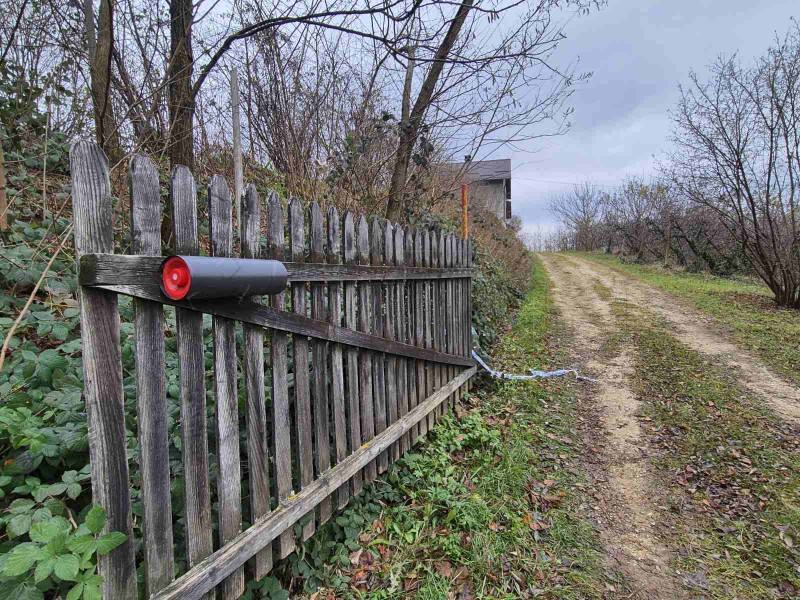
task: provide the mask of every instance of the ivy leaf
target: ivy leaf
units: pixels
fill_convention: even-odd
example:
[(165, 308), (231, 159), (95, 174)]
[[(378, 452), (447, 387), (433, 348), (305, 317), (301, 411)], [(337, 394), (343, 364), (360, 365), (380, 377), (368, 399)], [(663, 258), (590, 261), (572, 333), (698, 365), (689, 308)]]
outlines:
[(106, 511), (101, 506), (94, 504), (87, 514), (85, 520), (85, 524), (90, 531), (95, 534), (99, 533), (105, 525), (107, 516), (106, 515)]
[(35, 562), (41, 558), (42, 554), (40, 547), (32, 543), (22, 543), (10, 552), (6, 561), (2, 572), (3, 576), (10, 577), (18, 576), (28, 572)]
[(121, 532), (112, 532), (100, 537), (97, 541), (97, 553), (102, 556), (107, 554), (122, 544), (127, 540), (127, 535)]
[(75, 581), (79, 572), (80, 562), (77, 556), (72, 554), (68, 554), (57, 557), (56, 559), (54, 570), (56, 576), (65, 581)]

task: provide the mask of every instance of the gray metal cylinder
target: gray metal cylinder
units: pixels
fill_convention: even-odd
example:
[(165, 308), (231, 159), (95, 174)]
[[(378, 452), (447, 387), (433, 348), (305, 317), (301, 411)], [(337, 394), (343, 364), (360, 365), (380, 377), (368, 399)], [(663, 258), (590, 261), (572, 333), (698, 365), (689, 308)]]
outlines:
[(161, 268), (162, 275), (161, 284), (162, 292), (173, 300), (187, 300), (230, 297), (239, 298), (250, 296), (273, 295), (285, 291), (289, 274), (282, 262), (274, 260), (189, 256), (173, 256), (163, 260)]

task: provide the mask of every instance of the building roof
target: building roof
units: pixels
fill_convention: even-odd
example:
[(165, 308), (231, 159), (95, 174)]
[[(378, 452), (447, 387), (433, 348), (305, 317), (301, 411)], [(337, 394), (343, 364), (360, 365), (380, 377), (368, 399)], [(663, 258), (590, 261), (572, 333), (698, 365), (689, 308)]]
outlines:
[[(470, 162), (465, 171), (465, 177), (472, 181), (482, 181), (504, 179), (511, 179), (511, 159), (498, 159), (496, 160), (474, 161)], [(459, 163), (450, 163), (455, 167)]]
[(435, 167), (436, 172), (447, 180), (452, 180), (453, 184), (484, 182), (507, 180), (511, 180), (511, 159), (506, 159), (493, 160), (443, 163)]

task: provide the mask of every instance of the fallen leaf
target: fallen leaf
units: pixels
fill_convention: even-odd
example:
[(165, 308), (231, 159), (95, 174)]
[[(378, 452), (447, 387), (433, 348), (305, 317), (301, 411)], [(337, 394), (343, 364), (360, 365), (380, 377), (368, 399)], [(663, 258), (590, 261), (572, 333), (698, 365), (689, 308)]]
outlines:
[(452, 576), (451, 566), (449, 561), (442, 561), (434, 564), (434, 568), (435, 572), (442, 577), (448, 578), (448, 579)]

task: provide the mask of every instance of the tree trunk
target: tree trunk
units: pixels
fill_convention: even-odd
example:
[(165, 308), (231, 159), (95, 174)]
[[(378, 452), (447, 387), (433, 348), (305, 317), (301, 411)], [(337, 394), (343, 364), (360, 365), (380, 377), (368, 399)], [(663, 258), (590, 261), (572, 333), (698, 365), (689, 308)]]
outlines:
[(112, 166), (120, 159), (120, 144), (110, 92), (113, 42), (113, 20), (114, 0), (101, 0), (98, 20), (99, 28), (95, 33), (94, 11), (92, 0), (84, 0), (84, 26), (89, 52), (89, 61), (91, 84), (91, 90), (97, 141), (107, 156)]
[(193, 130), (195, 111), (195, 102), (192, 90), (193, 61), (192, 40), (192, 0), (170, 0), (171, 36), (171, 54), (168, 68), (170, 136), (169, 155), (171, 166), (183, 165), (193, 170), (194, 164)]
[[(193, 63), (192, 36), (193, 9), (192, 0), (170, 0), (170, 58), (167, 69), (168, 81), (169, 141), (168, 153), (172, 170), (180, 164), (194, 170), (194, 154), (193, 133), (195, 113), (195, 100), (192, 88)], [(169, 245), (172, 236), (171, 199), (167, 196), (161, 224), (161, 236), (164, 244)]]
[(392, 221), (398, 221), (404, 204), (403, 197), (407, 179), (410, 160), (426, 112), (430, 104), (441, 73), (449, 55), (458, 38), (461, 29), (475, 0), (463, 0), (445, 36), (435, 54), (430, 68), (424, 80), (417, 98), (406, 122), (401, 122), (398, 147), (390, 187), (386, 214), (386, 218)]

